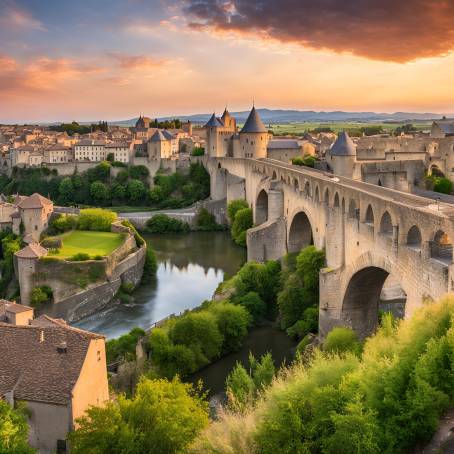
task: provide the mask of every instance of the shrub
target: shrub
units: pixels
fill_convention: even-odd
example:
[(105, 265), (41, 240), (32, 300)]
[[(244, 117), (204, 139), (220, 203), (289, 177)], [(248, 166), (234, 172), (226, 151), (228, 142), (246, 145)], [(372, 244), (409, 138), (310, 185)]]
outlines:
[(257, 292), (251, 291), (244, 295), (234, 298), (233, 302), (242, 306), (248, 311), (251, 316), (253, 321), (256, 323), (262, 319), (266, 316), (267, 309), (266, 304), (261, 298)]
[(45, 303), (46, 303), (51, 300), (53, 296), (53, 292), (51, 288), (47, 286), (41, 286), (39, 287), (35, 287), (32, 291), (30, 300), (32, 307), (38, 309)]
[(69, 261), (86, 261), (90, 260), (90, 255), (86, 253), (82, 252), (80, 252), (68, 258)]
[(235, 199), (237, 200), (233, 200), (228, 204), (227, 209), (227, 213), (230, 223), (232, 224), (235, 218), (236, 213), (240, 210), (242, 209), (249, 208), (249, 207), (246, 200), (242, 199)]
[(61, 214), (50, 222), (51, 225), (56, 231), (62, 233), (71, 230), (76, 229), (78, 224), (78, 216), (74, 215)]
[(302, 319), (297, 321), (294, 325), (287, 329), (287, 333), (290, 337), (300, 339), (306, 336), (307, 334), (316, 332), (318, 328), (318, 319), (319, 311), (318, 307), (310, 307), (305, 309), (302, 316)]
[(116, 339), (112, 339), (106, 342), (106, 353), (107, 363), (111, 363), (120, 360), (130, 360), (135, 359), (136, 346), (139, 339), (145, 336), (145, 330), (138, 328), (134, 328), (127, 334), (123, 335)]
[(46, 237), (41, 243), (42, 246), (49, 249), (58, 249), (62, 248), (63, 244), (62, 240), (59, 238)]
[(347, 352), (358, 353), (361, 351), (361, 345), (358, 339), (357, 335), (355, 331), (349, 328), (343, 327), (336, 327), (329, 332), (323, 344), (323, 348), (325, 351), (338, 354)]
[(239, 209), (235, 215), (231, 230), (232, 237), (236, 243), (246, 248), (246, 234), (247, 230), (253, 226), (253, 221), (252, 210), (249, 208)]
[(37, 452), (28, 445), (28, 434), (29, 430), (27, 422), (27, 412), (23, 404), (19, 404), (16, 409), (14, 408), (1, 398), (0, 401), (0, 453), (5, 454), (9, 453), (16, 454), (32, 454)]
[(292, 158), (292, 164), (295, 165), (304, 166), (313, 168), (317, 159), (316, 157), (309, 155), (307, 155), (303, 157), (298, 157)]
[(447, 178), (443, 177), (436, 177), (434, 180), (433, 190), (436, 192), (446, 194), (451, 194), (453, 189), (453, 185), (452, 181)]
[(146, 230), (151, 233), (172, 233), (189, 232), (189, 225), (185, 222), (170, 217), (164, 214), (159, 214), (154, 216), (150, 219), (146, 221)]
[(112, 222), (114, 222), (117, 218), (117, 214), (111, 211), (106, 210), (98, 208), (92, 208), (88, 209), (84, 209), (80, 211), (78, 226), (79, 230), (106, 231), (110, 231)]
[(201, 208), (197, 214), (196, 221), (196, 225), (199, 230), (208, 231), (219, 230), (223, 230), (223, 226), (218, 224), (217, 224), (215, 216), (209, 212), (206, 208)]
[(205, 149), (202, 147), (194, 147), (191, 154), (193, 156), (203, 156), (205, 153)]

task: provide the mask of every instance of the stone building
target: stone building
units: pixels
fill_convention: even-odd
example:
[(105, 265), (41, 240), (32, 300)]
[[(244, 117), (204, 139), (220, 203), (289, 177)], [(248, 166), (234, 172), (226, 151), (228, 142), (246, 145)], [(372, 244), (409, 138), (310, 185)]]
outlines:
[(20, 212), (25, 234), (31, 234), (34, 240), (38, 241), (42, 232), (48, 227), (48, 222), (53, 210), (53, 202), (37, 193), (35, 193), (28, 197), (22, 198), (17, 205), (20, 211)]
[[(34, 320), (29, 320), (29, 324), (20, 319), (12, 319), (7, 323), (0, 321), (0, 397), (12, 405), (21, 402), (25, 403), (29, 413), (29, 441), (32, 447), (38, 449), (41, 454), (60, 453), (67, 452), (67, 434), (77, 426), (76, 419), (82, 416), (91, 405), (101, 405), (109, 399), (104, 336), (70, 327), (64, 321), (42, 316)], [(16, 310), (18, 305), (7, 302), (7, 310)], [(24, 313), (32, 313), (34, 309), (22, 307)]]
[(454, 137), (454, 120), (442, 120), (440, 121), (434, 121), (432, 125), (430, 137), (434, 138), (439, 138)]
[(13, 302), (6, 300), (0, 300), (0, 322), (7, 323), (15, 325), (29, 325), (34, 317), (34, 310), (32, 307), (26, 306)]
[(356, 146), (349, 136), (347, 132), (341, 132), (337, 139), (326, 153), (326, 161), (330, 169), (334, 174), (350, 178), (358, 179), (358, 166), (356, 166)]
[(148, 155), (149, 159), (154, 160), (166, 159), (171, 158), (172, 154), (172, 142), (171, 138), (169, 134), (164, 134), (168, 131), (159, 130), (158, 128), (154, 133), (150, 139), (147, 144)]
[(126, 164), (131, 161), (131, 157), (132, 147), (126, 142), (113, 142), (105, 145), (105, 152), (106, 158), (111, 154), (113, 154), (114, 161), (121, 162)]
[(73, 160), (73, 155), (71, 147), (59, 144), (55, 144), (45, 149), (43, 155), (43, 162), (47, 164), (58, 163), (65, 163), (69, 162)]
[(88, 161), (97, 162), (102, 161), (106, 159), (106, 148), (105, 150), (106, 142), (102, 140), (83, 139), (74, 146), (74, 157), (76, 161)]

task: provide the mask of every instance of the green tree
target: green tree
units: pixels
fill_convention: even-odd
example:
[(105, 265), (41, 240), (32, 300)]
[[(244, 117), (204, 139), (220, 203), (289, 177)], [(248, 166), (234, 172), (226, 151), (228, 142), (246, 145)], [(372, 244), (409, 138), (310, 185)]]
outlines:
[(250, 405), (254, 398), (255, 386), (253, 380), (248, 373), (243, 365), (238, 361), (235, 366), (226, 379), (226, 392), (228, 400), (228, 406), (233, 410), (243, 412)]
[(71, 178), (67, 177), (60, 182), (59, 186), (60, 200), (61, 200), (63, 204), (67, 204), (71, 203), (74, 199), (74, 188), (73, 183)]
[(228, 302), (221, 302), (217, 303), (213, 303), (208, 310), (215, 316), (218, 328), (223, 338), (223, 342), (222, 353), (226, 353), (240, 349), (245, 338), (248, 332), (248, 328), (251, 318), (246, 308), (238, 305), (234, 305)]
[(237, 199), (230, 201), (227, 207), (227, 213), (229, 220), (231, 224), (234, 222), (235, 216), (238, 211), (242, 209), (249, 208), (249, 207), (246, 200), (242, 199)]
[(17, 409), (13, 409), (6, 401), (0, 399), (0, 454), (31, 454), (37, 452), (28, 445), (28, 425), (26, 419), (26, 409), (21, 404)]
[(118, 183), (114, 183), (111, 188), (111, 193), (112, 199), (121, 201), (121, 200), (125, 199), (126, 195), (126, 187)]
[(198, 366), (201, 367), (207, 364), (212, 360), (220, 356), (223, 342), (223, 337), (217, 325), (216, 317), (212, 314), (206, 311), (192, 312), (181, 317), (177, 318), (170, 330), (169, 336), (173, 343), (184, 345), (190, 348), (195, 352)]
[(135, 166), (130, 166), (129, 169), (129, 175), (131, 179), (141, 180), (145, 181), (148, 179), (149, 175), (149, 171), (147, 167), (143, 165), (139, 165)]
[(198, 212), (196, 216), (196, 224), (199, 229), (207, 231), (210, 230), (217, 230), (221, 227), (217, 224), (215, 216), (211, 213), (205, 208), (201, 208)]
[(252, 210), (249, 208), (245, 208), (238, 211), (237, 212), (234, 219), (231, 230), (232, 237), (236, 243), (244, 247), (246, 246), (246, 233), (248, 229), (252, 227), (253, 221)]
[(328, 334), (323, 344), (323, 349), (328, 352), (336, 353), (340, 353), (351, 352), (358, 354), (361, 352), (361, 345), (358, 339), (356, 332), (350, 328), (344, 327), (336, 327), (331, 330)]
[(79, 216), (79, 222), (78, 226), (79, 230), (106, 231), (111, 231), (111, 225), (117, 218), (117, 214), (111, 211), (99, 208), (81, 209)]
[(233, 302), (242, 306), (248, 311), (255, 323), (256, 323), (262, 319), (266, 316), (267, 308), (266, 304), (257, 292), (251, 291), (241, 296), (239, 296), (233, 299)]
[(162, 188), (159, 186), (155, 186), (154, 188), (150, 190), (149, 195), (150, 202), (154, 205), (158, 205), (164, 198), (164, 194)]
[(137, 202), (144, 198), (144, 197), (146, 193), (146, 189), (142, 181), (141, 181), (137, 179), (133, 179), (128, 182), (127, 187), (127, 192), (129, 200), (133, 202)]
[(135, 396), (131, 400), (121, 396), (114, 402), (110, 402), (103, 407), (92, 407), (86, 411), (86, 415), (78, 420), (79, 426), (69, 437), (71, 444), (71, 452), (75, 454), (112, 454), (135, 453), (154, 453), (171, 454), (184, 451), (188, 446), (208, 424), (208, 405), (203, 396), (189, 384), (183, 384), (176, 378), (171, 381), (142, 379), (138, 384)]
[(96, 202), (103, 204), (109, 199), (110, 193), (109, 195), (109, 190), (105, 184), (100, 181), (94, 181), (90, 186), (90, 194)]

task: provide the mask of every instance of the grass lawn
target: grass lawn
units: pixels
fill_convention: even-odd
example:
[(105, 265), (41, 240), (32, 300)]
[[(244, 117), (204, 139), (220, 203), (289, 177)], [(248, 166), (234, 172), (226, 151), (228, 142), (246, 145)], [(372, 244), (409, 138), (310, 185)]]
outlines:
[(97, 255), (104, 256), (108, 255), (122, 244), (125, 239), (125, 235), (120, 233), (89, 231), (83, 231), (73, 230), (57, 237), (62, 239), (63, 245), (58, 254), (48, 254), (63, 259), (71, 257), (78, 253), (85, 253), (93, 257)]

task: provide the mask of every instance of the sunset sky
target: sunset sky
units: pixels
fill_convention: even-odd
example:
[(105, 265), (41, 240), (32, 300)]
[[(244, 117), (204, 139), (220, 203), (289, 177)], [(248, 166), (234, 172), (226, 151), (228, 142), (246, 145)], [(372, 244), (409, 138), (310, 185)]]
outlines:
[(117, 120), (135, 117), (141, 112), (151, 117), (221, 111), (227, 103), (231, 111), (249, 109), (254, 98), (257, 107), (300, 109), (391, 112), (402, 111), (454, 113), (454, 0), (317, 0), (185, 0), (181, 1), (133, 0), (0, 0), (0, 122), (95, 120)]

